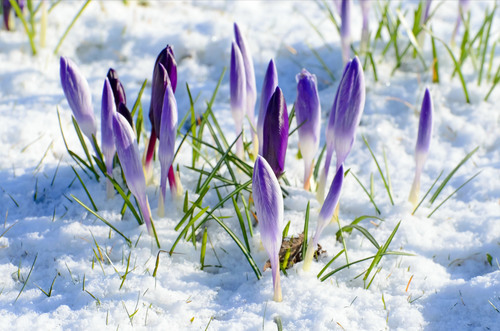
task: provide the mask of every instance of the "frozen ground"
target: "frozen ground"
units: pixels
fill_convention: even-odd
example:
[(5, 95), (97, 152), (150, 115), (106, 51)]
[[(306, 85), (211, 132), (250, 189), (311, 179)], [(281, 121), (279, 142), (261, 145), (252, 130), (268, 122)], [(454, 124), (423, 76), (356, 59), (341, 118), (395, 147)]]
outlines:
[[(467, 64), (464, 72), (472, 102), (466, 105), (458, 78), (449, 79), (453, 68), (445, 49), (438, 44), (442, 82), (432, 85), (430, 72), (422, 70), (417, 60), (405, 64), (391, 76), (394, 56), (377, 57), (379, 81), (375, 82), (371, 71), (366, 72), (367, 100), (357, 138), (346, 164), (366, 186), (373, 172), (375, 200), (386, 222), (363, 223), (377, 240), (383, 243), (400, 220), (401, 225), (390, 247), (416, 255), (411, 257), (389, 256), (382, 258), (381, 269), (368, 291), (364, 289), (361, 274), (369, 265), (360, 263), (338, 273), (322, 283), (314, 276), (342, 247), (335, 239), (336, 225), (330, 225), (319, 241), (328, 254), (306, 274), (299, 264), (288, 270), (288, 278), (282, 275), (283, 303), (272, 302), (272, 279), (269, 270), (258, 281), (241, 252), (216, 223), (209, 223), (209, 235), (214, 248), (208, 248), (206, 263), (223, 267), (200, 270), (199, 253), (190, 243), (182, 242), (172, 257), (161, 253), (157, 277), (152, 277), (157, 251), (144, 226), (139, 227), (129, 212), (120, 220), (121, 199), (106, 200), (105, 183), (85, 180), (101, 214), (134, 242), (132, 247), (70, 198), (71, 194), (89, 203), (70, 166), (76, 166), (66, 153), (59, 129), (56, 107), (60, 107), (62, 126), (70, 146), (77, 151), (79, 144), (71, 124), (71, 113), (60, 86), (58, 57), (51, 52), (83, 1), (63, 1), (49, 15), (47, 46), (32, 58), (27, 39), (18, 20), (15, 32), (0, 31), (0, 216), (4, 219), (0, 227), (0, 329), (170, 329), (227, 329), (277, 329), (274, 320), (279, 315), (285, 330), (326, 329), (365, 330), (397, 329), (406, 330), (497, 330), (500, 318), (500, 209), (500, 89), (495, 90), (488, 102), (482, 101), (487, 87), (477, 85), (473, 65)], [(195, 109), (202, 111), (224, 67), (229, 65), (233, 21), (238, 22), (250, 45), (254, 58), (258, 92), (270, 57), (276, 60), (280, 85), (291, 110), (296, 93), (295, 76), (303, 66), (318, 76), (324, 123), (330, 109), (338, 81), (333, 81), (310, 51), (317, 51), (338, 79), (343, 71), (338, 33), (314, 1), (214, 1), (184, 2), (150, 1), (149, 6), (123, 5), (121, 1), (92, 2), (64, 42), (59, 54), (72, 58), (89, 80), (96, 114), (99, 118), (101, 85), (109, 67), (116, 69), (126, 89), (129, 103), (134, 101), (144, 79), (150, 79), (156, 55), (167, 43), (174, 46), (180, 75), (177, 96), (181, 118), (189, 106), (185, 85), (187, 81), (194, 95), (201, 93)], [(443, 169), (446, 176), (467, 153), (479, 146), (478, 152), (457, 172), (436, 203), (441, 201), (475, 173), (482, 172), (427, 219), (434, 207), (424, 203), (414, 216), (407, 199), (414, 173), (414, 151), (421, 100), (426, 86), (430, 88), (435, 108), (433, 141), (422, 179), (422, 191), (429, 187)], [(302, 191), (302, 161), (297, 159), (297, 134), (289, 142), (286, 171), (291, 184), (285, 203), (285, 222), (291, 221), (290, 235), (302, 232), (307, 201), (311, 201), (311, 229), (315, 227), (319, 206), (313, 193)], [(340, 202), (340, 222), (347, 224), (360, 215), (375, 215), (374, 207), (353, 177), (348, 175)], [(166, 218), (154, 218), (162, 248), (169, 250), (178, 233), (173, 228), (183, 215), (181, 202), (169, 202)], [(230, 141), (235, 137), (229, 106), (229, 86), (227, 73), (213, 108)], [(456, 19), (457, 3), (446, 1), (433, 19), (433, 31), (448, 42)], [(395, 203), (391, 205), (373, 160), (361, 138), (363, 133), (380, 161), (386, 152)], [(375, 254), (373, 246), (357, 232), (346, 239), (352, 261)], [(191, 162), (191, 150), (187, 144), (175, 160), (181, 167), (181, 183), (192, 195), (198, 175), (182, 167)], [(252, 255), (261, 268), (267, 259), (257, 233), (251, 240)], [(479, 25), (488, 2), (472, 2), (472, 26)], [(360, 22), (359, 6), (353, 5), (353, 36), (357, 44)], [(148, 197), (155, 217), (159, 189), (154, 185), (148, 187)], [(328, 46), (316, 34), (304, 17), (314, 22), (323, 33)], [(143, 109), (149, 109), (150, 85), (142, 98)], [(497, 16), (491, 29), (498, 40), (499, 27)], [(423, 51), (427, 60), (431, 58), (429, 39)], [(213, 204), (218, 195), (212, 192), (206, 202)], [(47, 292), (56, 276), (50, 298), (38, 288)], [(237, 219), (226, 220), (237, 231)], [(100, 250), (104, 256), (102, 266), (96, 258)], [(222, 214), (234, 215), (229, 204)], [(124, 283), (121, 277), (127, 271), (127, 259), (131, 263)], [(494, 68), (500, 62), (497, 49)], [(155, 164), (155, 174), (159, 179), (159, 165)], [(336, 267), (346, 261), (339, 258)], [(376, 29), (372, 12), (372, 29)]]

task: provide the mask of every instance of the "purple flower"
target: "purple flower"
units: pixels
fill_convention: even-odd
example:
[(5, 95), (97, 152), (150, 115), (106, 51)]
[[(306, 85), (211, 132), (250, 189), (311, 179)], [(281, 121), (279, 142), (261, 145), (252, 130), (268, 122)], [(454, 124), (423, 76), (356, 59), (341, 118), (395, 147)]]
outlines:
[[(113, 167), (113, 160), (116, 150), (113, 135), (113, 125), (112, 127), (113, 118), (116, 112), (112, 89), (108, 77), (104, 81), (101, 108), (101, 147), (105, 162), (107, 174), (112, 177)], [(113, 194), (113, 186), (110, 181), (108, 181), (107, 190), (108, 197), (111, 198)]]
[(281, 88), (277, 87), (269, 102), (263, 125), (263, 150), (262, 155), (270, 165), (278, 179), (283, 174), (284, 170), (286, 152), (287, 148), (289, 128), (289, 122), (286, 104)]
[(284, 209), (282, 193), (277, 179), (270, 166), (264, 158), (258, 155), (254, 167), (252, 182), (252, 189), (256, 211), (258, 216), (262, 243), (270, 258), (273, 275), (274, 301), (278, 302), (282, 301), (282, 296), (280, 282), (279, 252), (282, 244), (282, 233), (284, 225), (283, 220), (283, 215)]
[(415, 152), (416, 168), (413, 184), (410, 193), (409, 200), (415, 207), (418, 202), (420, 187), (420, 178), (429, 150), (432, 132), (432, 122), (433, 106), (431, 96), (429, 90), (426, 88), (421, 109), (419, 124), (418, 135)]
[(113, 92), (114, 100), (116, 108), (117, 110), (119, 107), (120, 103), (122, 103), (126, 105), (126, 96), (125, 91), (122, 84), (119, 79), (117, 73), (114, 69), (110, 68), (107, 74), (108, 79)]
[(339, 88), (338, 95), (335, 107), (336, 107), (333, 131), (334, 133), (334, 147), (336, 152), (337, 162), (337, 169), (343, 164), (351, 149), (355, 139), (355, 133), (360, 121), (361, 116), (363, 112), (365, 103), (365, 86), (363, 70), (358, 58), (356, 56), (347, 66)]
[(270, 98), (275, 91), (278, 84), (278, 77), (276, 67), (274, 61), (271, 59), (268, 65), (264, 79), (261, 94), (260, 105), (257, 126), (258, 138), (259, 150), (259, 154), (262, 155), (263, 141), (263, 128), (264, 120)]
[[(175, 142), (177, 131), (177, 121), (178, 113), (176, 100), (170, 84), (168, 84), (165, 93), (161, 119), (161, 123), (159, 151), (159, 158), (161, 166), (161, 174), (160, 195), (158, 212), (159, 216), (164, 216), (164, 200), (166, 195), (167, 175), (172, 165), (175, 149)], [(172, 184), (170, 189), (173, 189)]]
[[(233, 118), (235, 122), (236, 133), (237, 135), (241, 132), (247, 104), (246, 99), (246, 76), (243, 58), (239, 48), (235, 42), (233, 41), (231, 51), (230, 78), (230, 92), (231, 110)], [(244, 154), (243, 147), (242, 137), (240, 137), (236, 144), (237, 156), (242, 158)]]
[(317, 81), (316, 76), (311, 74), (307, 70), (303, 69), (296, 77), (297, 83), (297, 99), (295, 105), (297, 120), (299, 139), (299, 148), (304, 161), (304, 188), (308, 191), (310, 184), (310, 179), (312, 172), (313, 160), (319, 146), (319, 142), (321, 114), (321, 107), (317, 87)]
[(309, 271), (314, 252), (320, 236), (322, 232), (330, 222), (335, 213), (335, 209), (339, 201), (344, 175), (343, 167), (342, 163), (339, 167), (331, 185), (327, 196), (320, 211), (317, 223), (316, 230), (311, 242), (308, 245), (305, 258), (304, 259), (303, 269), (306, 271)]
[[(245, 76), (246, 100), (246, 113), (252, 126), (255, 126), (254, 119), (254, 114), (257, 95), (256, 88), (256, 84), (253, 61), (250, 51), (248, 47), (245, 39), (241, 33), (238, 25), (234, 22), (234, 28), (235, 40), (238, 47), (241, 53), (243, 60), (245, 72)], [(254, 144), (257, 144), (254, 139)]]
[(351, 44), (350, 35), (350, 0), (342, 0), (341, 7), (341, 24), (340, 31), (341, 37), (342, 55), (343, 63), (347, 63), (350, 57), (350, 42)]
[(345, 65), (344, 69), (343, 74), (336, 92), (335, 98), (333, 103), (328, 122), (326, 130), (326, 149), (325, 164), (323, 170), (320, 175), (320, 178), (318, 182), (317, 196), (317, 200), (321, 203), (323, 202), (324, 196), (325, 187), (328, 176), (331, 161), (335, 147), (335, 136), (334, 131), (335, 119), (337, 108), (337, 102), (341, 88), (344, 78), (350, 67), (352, 60), (351, 60)]
[(115, 145), (122, 169), (129, 189), (136, 199), (138, 203), (149, 233), (152, 234), (151, 215), (148, 200), (146, 194), (146, 186), (144, 174), (142, 167), (136, 138), (134, 132), (125, 118), (121, 114), (116, 113), (113, 118), (113, 129)]
[(73, 61), (64, 57), (60, 57), (60, 75), (62, 87), (67, 100), (75, 118), (82, 132), (93, 142), (92, 136), (96, 136), (96, 132), (97, 130), (93, 110), (90, 89), (87, 81)]
[(177, 84), (177, 66), (174, 55), (173, 48), (168, 44), (160, 53), (157, 58), (154, 66), (152, 82), (151, 102), (150, 105), (149, 116), (152, 126), (151, 134), (147, 148), (144, 167), (146, 173), (151, 174), (152, 168), (151, 170), (157, 136), (159, 137), (160, 124), (161, 120), (161, 112), (163, 105), (163, 100), (165, 93), (166, 85), (171, 83), (173, 92), (175, 93)]

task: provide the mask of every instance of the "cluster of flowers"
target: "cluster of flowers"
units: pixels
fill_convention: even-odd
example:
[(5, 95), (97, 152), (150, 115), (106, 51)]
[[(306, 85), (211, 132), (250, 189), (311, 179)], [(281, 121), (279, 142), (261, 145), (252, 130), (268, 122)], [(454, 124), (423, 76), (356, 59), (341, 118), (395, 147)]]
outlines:
[[(153, 73), (153, 80), (149, 115), (152, 125), (152, 131), (144, 161), (144, 170), (141, 160), (132, 117), (126, 106), (126, 98), (125, 91), (115, 70), (109, 69), (107, 76), (104, 80), (101, 108), (101, 146), (96, 146), (97, 127), (93, 109), (90, 91), (87, 81), (74, 62), (64, 57), (60, 57), (60, 75), (62, 87), (73, 114), (81, 130), (93, 144), (96, 155), (100, 155), (97, 150), (102, 150), (103, 162), (106, 166), (107, 175), (113, 178), (113, 160), (116, 152), (129, 190), (137, 200), (144, 220), (151, 235), (155, 230), (146, 193), (146, 182), (147, 176), (151, 176), (151, 167), (156, 139), (160, 139), (158, 153), (161, 169), (160, 196), (158, 210), (160, 216), (164, 215), (164, 203), (168, 178), (172, 194), (178, 195), (182, 190), (178, 175), (174, 174), (172, 164), (174, 156), (178, 114), (176, 100), (174, 94), (177, 82), (177, 73), (176, 64), (172, 47), (168, 46), (158, 54)], [(113, 185), (108, 181), (107, 189), (109, 198), (114, 195)]]
[[(262, 243), (269, 256), (273, 273), (274, 301), (282, 301), (279, 273), (279, 253), (282, 241), (283, 221), (283, 197), (278, 180), (283, 173), (288, 140), (289, 124), (286, 103), (278, 83), (277, 71), (273, 60), (271, 60), (266, 71), (261, 94), (261, 100), (257, 125), (259, 152), (254, 167), (252, 190), (260, 228)], [(318, 241), (322, 232), (338, 212), (338, 205), (344, 177), (344, 163), (352, 148), (365, 103), (365, 86), (363, 70), (360, 60), (356, 57), (346, 63), (341, 80), (336, 93), (326, 129), (326, 153), (325, 164), (318, 183), (317, 197), (319, 202), (323, 204), (319, 214), (315, 233), (309, 242), (304, 260), (303, 269), (309, 270)], [(299, 148), (304, 161), (304, 189), (309, 190), (315, 154), (318, 150), (321, 120), (321, 108), (318, 94), (316, 76), (303, 69), (297, 76), (297, 97), (295, 105), (299, 137)], [(253, 114), (255, 95), (253, 69), (250, 53), (236, 23), (235, 32), (236, 42), (232, 42), (230, 75), (231, 107), (237, 133), (241, 131), (244, 114)], [(420, 177), (429, 147), (432, 128), (432, 104), (429, 91), (426, 90), (422, 107), (416, 151), (416, 173), (409, 200), (415, 205), (418, 199)], [(336, 155), (336, 173), (325, 200), (324, 191), (334, 150)], [(242, 155), (242, 144), (240, 143), (238, 154)], [(249, 94), (252, 101), (248, 101)]]
[[(252, 133), (253, 145), (257, 155), (252, 180), (252, 190), (263, 245), (269, 255), (273, 274), (274, 300), (281, 301), (279, 254), (282, 241), (283, 221), (283, 197), (278, 180), (284, 172), (285, 158), (288, 142), (289, 122), (286, 104), (282, 91), (278, 86), (278, 77), (274, 61), (270, 60), (263, 83), (258, 119), (254, 126), (254, 110), (257, 98), (254, 69), (251, 54), (245, 40), (238, 27), (234, 24), (235, 40), (232, 44), (231, 54), (230, 85), (231, 108), (237, 134), (241, 133), (245, 116), (255, 129)], [(150, 233), (155, 232), (146, 192), (146, 180), (151, 174), (156, 139), (160, 139), (158, 155), (161, 167), (160, 196), (158, 210), (160, 216), (164, 215), (164, 205), (167, 178), (173, 195), (179, 194), (181, 185), (172, 167), (177, 129), (177, 103), (174, 95), (177, 83), (177, 67), (172, 47), (168, 46), (158, 56), (154, 67), (149, 117), (153, 127), (142, 164), (132, 118), (126, 106), (125, 91), (114, 70), (110, 69), (104, 81), (101, 112), (101, 146), (108, 177), (113, 177), (113, 157), (117, 154), (129, 189), (137, 200), (144, 219)], [(356, 57), (346, 63), (341, 80), (336, 93), (326, 129), (326, 155), (325, 162), (318, 184), (317, 197), (322, 206), (320, 211), (315, 233), (309, 243), (303, 265), (304, 271), (310, 268), (315, 248), (324, 229), (336, 215), (344, 176), (344, 163), (352, 148), (365, 103), (365, 86), (363, 69), (360, 60)], [(321, 119), (321, 109), (317, 86), (316, 76), (303, 69), (297, 76), (297, 97), (295, 104), (299, 138), (299, 146), (304, 162), (304, 188), (309, 191), (314, 159), (319, 147)], [(93, 143), (97, 155), (99, 155), (95, 137), (97, 130), (88, 83), (75, 64), (70, 59), (60, 57), (60, 72), (62, 87), (74, 116), (82, 131)], [(432, 104), (430, 93), (426, 90), (422, 107), (416, 151), (416, 173), (409, 200), (416, 205), (418, 198), (420, 177), (429, 147), (432, 128)], [(336, 155), (336, 173), (323, 203), (323, 197), (331, 161), (334, 150)], [(241, 136), (236, 146), (237, 157), (244, 158), (243, 142)], [(113, 195), (113, 188), (108, 181), (108, 197)]]

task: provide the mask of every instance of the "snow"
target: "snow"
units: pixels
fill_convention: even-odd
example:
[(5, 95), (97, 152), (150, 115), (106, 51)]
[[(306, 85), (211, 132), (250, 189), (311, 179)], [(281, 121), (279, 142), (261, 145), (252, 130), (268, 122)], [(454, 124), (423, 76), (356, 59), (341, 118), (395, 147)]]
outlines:
[[(367, 91), (366, 106), (353, 148), (345, 163), (368, 188), (373, 173), (375, 199), (385, 222), (362, 222), (379, 243), (384, 243), (398, 222), (402, 222), (389, 249), (415, 254), (411, 256), (385, 256), (380, 263), (381, 268), (370, 288), (365, 290), (361, 275), (370, 263), (356, 264), (321, 283), (315, 276), (343, 247), (334, 239), (338, 227), (332, 223), (324, 232), (319, 242), (328, 254), (313, 264), (311, 272), (303, 272), (301, 262), (288, 270), (288, 276), (282, 275), (283, 303), (272, 302), (272, 276), (268, 269), (259, 281), (232, 239), (214, 222), (207, 227), (215, 252), (208, 244), (205, 264), (218, 265), (200, 270), (199, 248), (181, 240), (172, 256), (157, 250), (144, 225), (139, 226), (129, 212), (120, 220), (121, 199), (106, 200), (105, 185), (82, 175), (101, 215), (132, 240), (132, 246), (76, 203), (70, 195), (90, 204), (71, 167), (79, 170), (66, 151), (59, 129), (57, 107), (69, 147), (82, 154), (71, 124), (71, 113), (59, 82), (59, 57), (51, 53), (83, 1), (62, 1), (49, 15), (47, 46), (34, 57), (18, 19), (15, 32), (0, 31), (0, 218), (0, 306), (0, 329), (193, 329), (230, 330), (256, 329), (275, 330), (278, 315), (285, 329), (407, 330), (498, 329), (500, 301), (500, 136), (499, 87), (486, 103), (483, 99), (490, 85), (477, 86), (476, 72), (469, 61), (463, 68), (472, 103), (466, 105), (459, 79), (450, 77), (454, 66), (443, 46), (437, 43), (442, 83), (432, 85), (430, 72), (422, 69), (418, 60), (411, 60), (390, 76), (395, 63), (393, 53), (381, 58), (377, 54), (379, 82), (375, 82), (371, 69), (366, 72)], [(62, 45), (59, 53), (74, 60), (89, 80), (96, 117), (99, 118), (102, 83), (109, 67), (117, 70), (131, 104), (145, 79), (150, 80), (156, 55), (167, 43), (173, 45), (178, 63), (179, 82), (176, 95), (181, 119), (190, 106), (185, 86), (187, 82), (194, 97), (200, 93), (195, 109), (202, 112), (224, 68), (229, 66), (232, 24), (237, 21), (253, 52), (258, 92), (270, 57), (275, 58), (280, 84), (290, 111), (296, 94), (295, 76), (303, 66), (318, 76), (324, 129), (338, 83), (332, 80), (311, 52), (312, 48), (321, 55), (337, 79), (342, 73), (339, 36), (325, 14), (313, 1), (204, 1), (182, 2), (150, 1), (146, 7), (132, 1), (126, 6), (121, 1), (91, 2)], [(421, 100), (428, 85), (434, 102), (434, 132), (421, 186), (424, 192), (443, 169), (443, 178), (476, 146), (480, 149), (460, 168), (432, 207), (425, 202), (414, 215), (407, 200), (414, 173), (414, 151)], [(291, 184), (285, 203), (285, 223), (291, 221), (289, 235), (302, 232), (307, 201), (311, 201), (310, 233), (314, 229), (320, 206), (313, 193), (302, 191), (303, 163), (297, 159), (297, 133), (290, 138), (285, 173)], [(159, 194), (158, 185), (150, 185), (147, 192), (162, 249), (169, 250), (179, 233), (173, 229), (182, 217), (182, 201), (166, 201), (167, 217), (155, 217)], [(375, 215), (374, 207), (352, 175), (347, 175), (340, 202), (340, 218), (344, 226), (360, 215)], [(227, 71), (213, 108), (229, 142), (236, 137), (229, 109), (229, 84)], [(448, 42), (456, 19), (457, 2), (444, 2), (432, 20), (435, 33)], [(198, 175), (182, 166), (191, 164), (191, 149), (185, 144), (174, 162), (181, 166), (181, 181), (192, 200)], [(345, 238), (351, 262), (375, 254), (374, 248), (358, 231)], [(386, 152), (395, 204), (390, 203), (378, 171), (360, 135), (364, 135), (381, 163)], [(255, 261), (261, 269), (267, 259), (257, 228), (250, 244)], [(471, 2), (471, 25), (477, 29), (491, 1)], [(427, 215), (448, 195), (478, 171), (482, 172), (427, 219)], [(355, 43), (360, 35), (361, 17), (357, 3), (353, 5), (352, 27)], [(141, 100), (147, 114), (151, 89), (149, 83)], [(310, 19), (322, 31), (325, 42), (316, 34), (304, 17)], [(424, 58), (432, 59), (430, 40), (425, 41)], [(213, 205), (219, 200), (212, 190), (204, 202)], [(236, 217), (225, 221), (240, 235)], [(498, 20), (495, 16), (491, 35), (498, 39)], [(230, 203), (220, 213), (235, 216)], [(330, 268), (346, 264), (343, 255)], [(40, 290), (48, 291), (56, 276), (50, 298)], [(158, 255), (159, 263), (156, 278), (152, 275)], [(376, 29), (375, 15), (372, 10), (371, 29)], [(155, 163), (155, 178), (159, 181), (159, 164)], [(497, 49), (493, 68), (500, 63)], [(487, 260), (487, 253), (492, 256), (492, 267)], [(403, 5), (413, 9), (414, 1)], [(95, 256), (103, 256), (101, 265)]]

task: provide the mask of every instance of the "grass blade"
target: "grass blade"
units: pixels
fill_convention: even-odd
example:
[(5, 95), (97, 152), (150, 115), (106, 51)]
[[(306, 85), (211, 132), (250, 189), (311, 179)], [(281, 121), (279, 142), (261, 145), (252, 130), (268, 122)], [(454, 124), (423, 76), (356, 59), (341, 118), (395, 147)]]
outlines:
[[(59, 48), (60, 48), (64, 40), (71, 29), (83, 12), (88, 5), (91, 1), (92, 0), (87, 0), (86, 2), (79, 11), (73, 19), (70, 24), (67, 28), (62, 36), (59, 41), (54, 51), (54, 54), (58, 55), (56, 54), (59, 52)], [(14, 0), (10, 0), (11, 2)]]
[(465, 162), (479, 149), (479, 146), (472, 151), (468, 153), (450, 173), (443, 181), (433, 194), (430, 200), (431, 205), (437, 198), (446, 185), (452, 177)]
[(124, 238), (127, 243), (130, 248), (132, 244), (131, 240), (124, 235), (110, 223), (102, 217), (95, 212), (93, 211), (87, 206), (73, 195), (71, 195), (72, 198), (83, 207), (92, 214), (117, 233), (122, 237)]
[(379, 172), (381, 176), (385, 187), (389, 197), (392, 205), (394, 205), (394, 202), (392, 197), (391, 190), (390, 186), (386, 180), (381, 168), (368, 142), (364, 136), (362, 136), (363, 140), (364, 140), (365, 144), (368, 148), (371, 155), (375, 162)]

